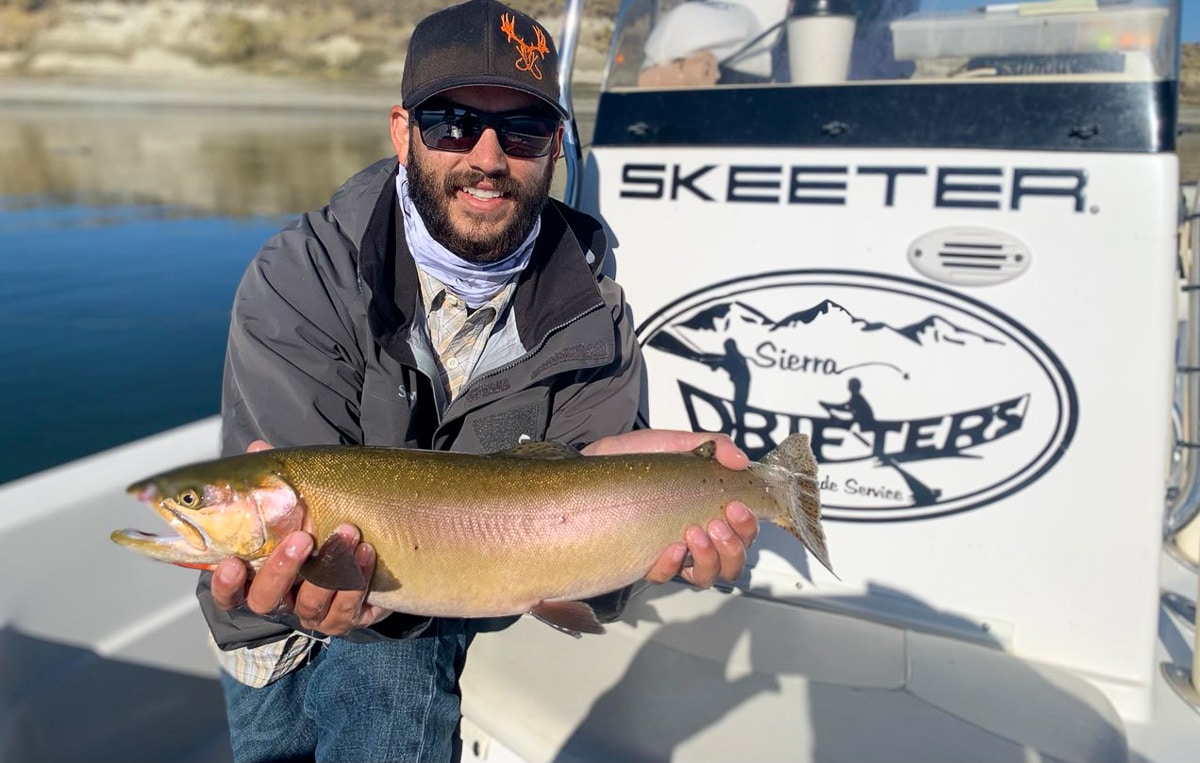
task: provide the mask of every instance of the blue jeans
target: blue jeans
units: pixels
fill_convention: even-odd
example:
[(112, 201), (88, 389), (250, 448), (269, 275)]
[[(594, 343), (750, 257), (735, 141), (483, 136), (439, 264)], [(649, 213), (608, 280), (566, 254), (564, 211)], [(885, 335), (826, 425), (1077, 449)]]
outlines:
[(459, 679), (470, 638), (463, 620), (436, 620), (421, 637), (359, 644), (334, 638), (306, 665), (263, 688), (250, 688), (222, 672), (232, 747), (237, 763), (296, 761), (375, 763), (391, 762), (457, 761), (461, 753)]

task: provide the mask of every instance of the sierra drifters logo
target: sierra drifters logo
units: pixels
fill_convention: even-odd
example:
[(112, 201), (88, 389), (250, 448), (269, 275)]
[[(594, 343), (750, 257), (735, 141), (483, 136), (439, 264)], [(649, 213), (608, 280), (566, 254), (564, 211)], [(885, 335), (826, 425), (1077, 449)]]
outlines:
[(800, 270), (767, 274), (715, 284), (667, 305), (637, 329), (654, 378), (675, 380), (652, 387), (651, 411), (698, 429), (726, 432), (755, 459), (793, 432), (808, 433), (821, 468), (822, 498), (828, 518), (861, 521), (921, 519), (980, 507), (1028, 486), (1052, 466), (1069, 446), (1076, 426), (1077, 398), (1069, 375), (1048, 347), (1019, 324), (985, 304), (946, 289), (898, 277), (850, 271)]

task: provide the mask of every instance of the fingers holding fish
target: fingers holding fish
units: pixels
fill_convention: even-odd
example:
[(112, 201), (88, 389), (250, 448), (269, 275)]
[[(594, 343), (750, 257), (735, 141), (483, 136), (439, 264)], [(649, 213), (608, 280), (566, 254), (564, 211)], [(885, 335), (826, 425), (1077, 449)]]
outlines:
[(751, 509), (740, 501), (732, 501), (725, 508), (725, 518), (728, 525), (735, 535), (741, 546), (741, 560), (737, 565), (736, 569), (723, 567), (723, 571), (729, 571), (733, 577), (727, 577), (723, 572), (722, 576), (732, 581), (741, 576), (741, 569), (744, 565), (745, 559), (745, 552), (756, 541), (759, 530), (759, 522), (757, 517)]
[[(365, 592), (355, 591), (348, 591), (334, 608), (334, 601), (339, 592), (305, 581), (296, 588), (293, 610), (305, 628), (319, 629), (329, 613), (333, 612), (335, 621), (343, 618), (347, 610), (353, 610), (352, 617), (356, 616)], [(347, 548), (356, 548), (362, 540), (359, 531), (352, 525), (343, 525), (338, 527), (336, 533), (344, 542)]]
[(758, 520), (751, 510), (740, 501), (733, 501), (726, 507), (724, 520), (714, 519), (703, 528), (694, 525), (688, 529), (683, 542), (673, 543), (664, 550), (644, 579), (652, 583), (663, 583), (678, 575), (697, 587), (709, 588), (720, 578), (732, 582), (741, 576), (746, 561), (747, 551), (758, 535)]
[[(645, 577), (648, 582), (662, 583), (680, 574), (694, 585), (704, 588), (712, 587), (718, 577), (732, 581), (740, 576), (746, 560), (746, 550), (754, 541), (758, 532), (757, 517), (743, 504), (735, 500), (726, 507), (724, 520), (715, 519), (704, 528), (695, 525), (689, 529), (685, 543), (672, 544), (665, 549)], [(739, 470), (747, 468), (749, 459), (727, 434), (681, 430), (644, 429), (602, 438), (583, 449), (583, 454), (594, 456), (660, 452), (689, 452), (710, 442), (713, 446), (712, 457), (725, 468)], [(692, 564), (683, 568), (684, 560), (690, 552)]]
[(741, 575), (746, 562), (747, 550), (753, 539), (748, 540), (734, 530), (728, 518), (731, 509), (726, 508), (726, 520), (717, 519), (710, 521), (707, 526), (707, 533), (717, 557), (718, 568), (717, 577), (730, 582), (737, 580)]
[(692, 562), (691, 566), (681, 570), (680, 575), (691, 584), (700, 588), (710, 588), (715, 582), (721, 568), (721, 561), (713, 540), (709, 535), (709, 531), (698, 526), (692, 526), (685, 532), (685, 540)]
[(723, 467), (736, 470), (745, 469), (750, 462), (745, 453), (735, 445), (727, 434), (681, 430), (643, 429), (599, 439), (582, 450), (583, 455), (614, 455), (634, 453), (665, 453), (688, 452), (710, 441), (715, 445), (714, 457)]
[(709, 526), (707, 530), (695, 525), (687, 529), (684, 541), (673, 543), (664, 549), (645, 577), (649, 583), (661, 584), (679, 576), (701, 589), (711, 587), (719, 576), (731, 580), (739, 576), (745, 561), (745, 545), (726, 523), (715, 520)]
[(312, 552), (314, 546), (313, 537), (303, 531), (295, 531), (288, 534), (280, 545), (266, 558), (265, 562), (252, 579), (245, 598), (246, 604), (251, 611), (263, 615), (278, 614), (281, 603), (291, 604), (292, 590), (296, 583), (301, 568)]
[(749, 457), (735, 444), (730, 436), (723, 433), (717, 434), (702, 432), (691, 432), (692, 437), (700, 436), (693, 448), (698, 446), (709, 440), (713, 441), (715, 445), (715, 459), (726, 468), (737, 470), (746, 468), (750, 462)]
[(687, 545), (683, 542), (675, 542), (664, 549), (657, 560), (645, 576), (646, 581), (655, 584), (661, 584), (667, 582), (680, 573), (688, 552)]
[(330, 636), (340, 636), (352, 630), (370, 625), (380, 620), (390, 612), (380, 607), (365, 603), (366, 591), (337, 591), (329, 598), (328, 607), (319, 620), (306, 620), (301, 617), (301, 623), (307, 628), (313, 629)]
[[(305, 581), (296, 589), (294, 611), (303, 626), (330, 635), (336, 636), (379, 620), (383, 610), (365, 605), (366, 587), (359, 590), (333, 590)], [(347, 548), (354, 549), (354, 563), (363, 579), (369, 581), (374, 569), (376, 558), (374, 549), (368, 544), (361, 542), (361, 535), (358, 529), (352, 525), (345, 524), (338, 527), (336, 533)]]
[(229, 557), (219, 563), (215, 570), (211, 584), (211, 593), (216, 604), (223, 609), (229, 610), (239, 607), (245, 602), (246, 592), (246, 584), (249, 576), (247, 564), (239, 559)]

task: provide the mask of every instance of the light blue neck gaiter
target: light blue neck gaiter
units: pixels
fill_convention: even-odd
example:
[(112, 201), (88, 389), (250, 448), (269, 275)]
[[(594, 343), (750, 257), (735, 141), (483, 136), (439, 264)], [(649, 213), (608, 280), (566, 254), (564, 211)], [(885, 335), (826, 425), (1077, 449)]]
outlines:
[(524, 269), (530, 260), (541, 225), (540, 217), (524, 241), (512, 254), (494, 263), (476, 264), (462, 259), (433, 238), (416, 209), (408, 192), (408, 182), (405, 167), (401, 163), (395, 185), (402, 209), (406, 241), (417, 266), (443, 284), (473, 309), (485, 304), (504, 288), (507, 283)]

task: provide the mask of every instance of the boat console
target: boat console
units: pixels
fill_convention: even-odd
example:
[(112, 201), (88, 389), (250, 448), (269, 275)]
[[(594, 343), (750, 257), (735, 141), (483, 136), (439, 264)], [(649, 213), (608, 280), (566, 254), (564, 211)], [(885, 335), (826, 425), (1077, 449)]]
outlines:
[[(725, 593), (659, 590), (647, 593), (606, 639), (563, 645), (527, 626), (476, 644), (466, 698), (470, 723), (498, 745), (495, 686), (543, 719), (538, 740), (509, 734), (503, 743), (530, 759), (755, 760), (1181, 760), (1200, 738), (1193, 670), (1197, 555), (1197, 287), (1195, 233), (1182, 209), (1176, 142), (1180, 3), (1064, 0), (994, 4), (956, 0), (628, 0), (617, 17), (592, 136), (567, 194), (606, 222), (616, 246), (612, 269), (626, 291), (648, 366), (647, 420), (652, 426), (726, 432), (755, 459), (793, 432), (809, 434), (817, 457), (833, 576), (802, 556), (782, 533), (765, 526), (745, 577)], [(556, 665), (555, 689), (530, 680), (525, 662)], [(522, 677), (504, 682), (499, 666)]]

